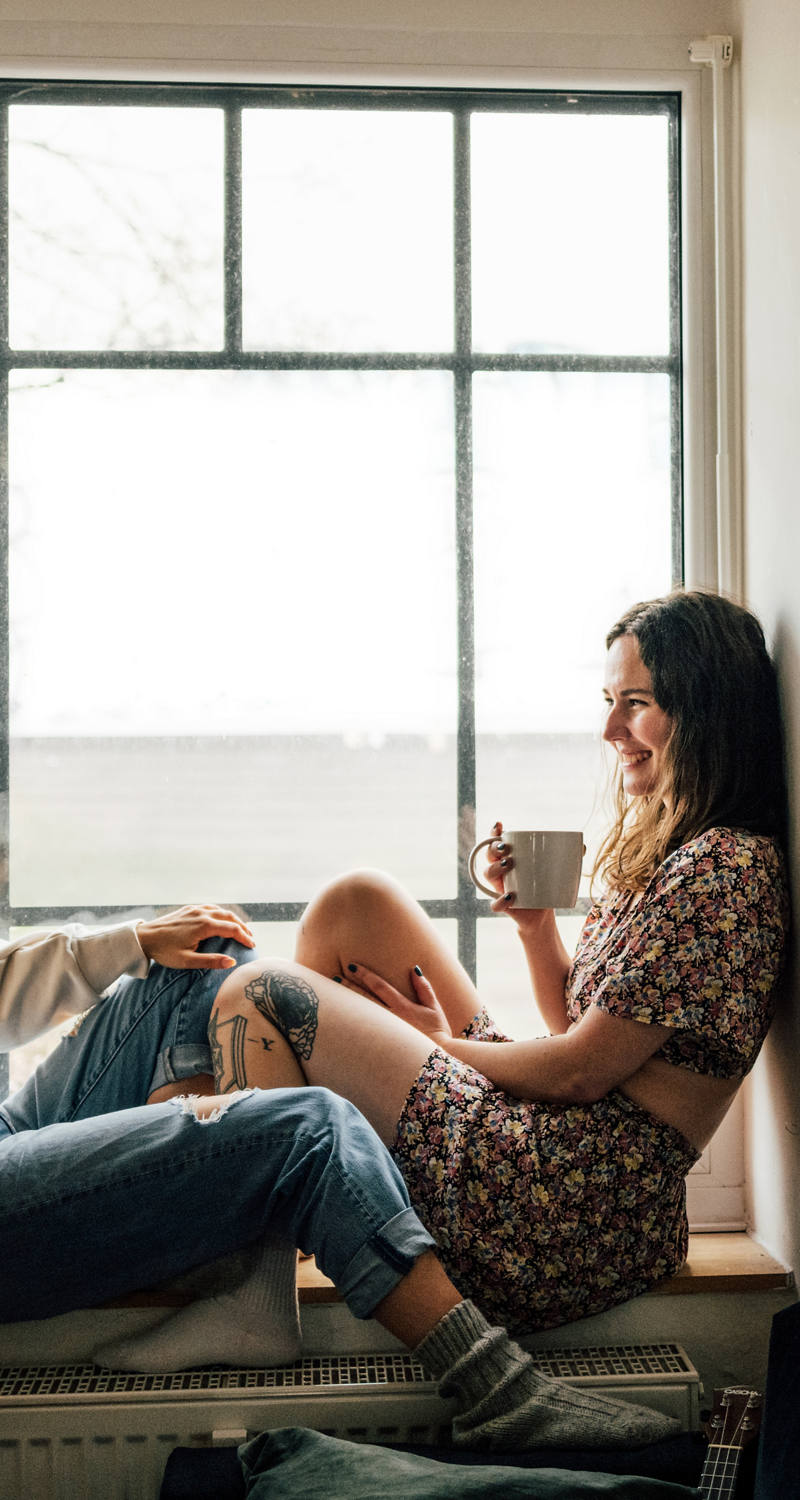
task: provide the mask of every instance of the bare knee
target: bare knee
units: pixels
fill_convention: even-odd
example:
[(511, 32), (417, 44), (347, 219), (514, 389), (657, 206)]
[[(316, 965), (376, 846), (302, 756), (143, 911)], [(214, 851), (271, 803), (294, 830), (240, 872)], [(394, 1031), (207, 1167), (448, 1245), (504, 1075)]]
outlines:
[(301, 919), (294, 957), (312, 970), (331, 976), (344, 973), (347, 963), (355, 960), (366, 963), (394, 982), (402, 981), (407, 949), (419, 949), (418, 923), (424, 919), (421, 909), (405, 889), (391, 877), (378, 869), (360, 868), (339, 877), (326, 886), (312, 901)]
[(307, 932), (309, 922), (323, 921), (326, 925), (333, 923), (338, 925), (353, 918), (362, 923), (368, 919), (371, 912), (384, 911), (399, 901), (408, 901), (409, 897), (396, 880), (379, 869), (360, 868), (342, 874), (330, 882), (312, 899), (302, 919), (302, 929)]

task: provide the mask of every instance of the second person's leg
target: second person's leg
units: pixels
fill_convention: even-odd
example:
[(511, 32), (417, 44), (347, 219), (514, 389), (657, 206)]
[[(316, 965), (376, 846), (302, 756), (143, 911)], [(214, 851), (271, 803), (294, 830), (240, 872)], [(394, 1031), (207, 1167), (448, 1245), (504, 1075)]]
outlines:
[[(37, 1130), (49, 1125), (72, 1122), (163, 1099), (177, 1093), (209, 1091), (213, 1086), (213, 1069), (207, 1033), (212, 1004), (220, 986), (233, 970), (166, 969), (154, 963), (146, 979), (121, 978), (111, 993), (76, 1021), (55, 1049), (16, 1093), (4, 1102), (2, 1114), (14, 1131)], [(231, 940), (213, 938), (200, 945), (200, 951), (229, 953), (239, 965), (253, 959), (253, 950)]]
[(529, 1357), (462, 1299), (431, 1252), (432, 1241), (411, 1208), (398, 1171), (357, 1110), (325, 1089), (303, 1089), (233, 1096), (216, 1104), (217, 1119), (208, 1101), (170, 1103), (26, 1133), (0, 1141), (0, 1223), (5, 1248), (0, 1320), (52, 1315), (124, 1293), (140, 1281), (173, 1275), (275, 1229), (314, 1252), (322, 1269), (336, 1282), (356, 1317), (374, 1316), (411, 1347), (458, 1405), (457, 1438), (469, 1446), (522, 1449), (556, 1443), (577, 1446), (643, 1443), (664, 1435), (676, 1425), (657, 1414), (572, 1389), (538, 1374)]
[(46, 1317), (89, 1306), (178, 1275), (273, 1232), (314, 1253), (324, 1273), (333, 1279), (357, 1316), (366, 1317), (434, 1243), (412, 1211), (401, 1175), (362, 1117), (351, 1105), (323, 1088), (248, 1093), (217, 1101), (175, 1101), (9, 1136), (0, 1141), (0, 1226), (4, 1247), (4, 1272), (0, 1284), (0, 1321)]

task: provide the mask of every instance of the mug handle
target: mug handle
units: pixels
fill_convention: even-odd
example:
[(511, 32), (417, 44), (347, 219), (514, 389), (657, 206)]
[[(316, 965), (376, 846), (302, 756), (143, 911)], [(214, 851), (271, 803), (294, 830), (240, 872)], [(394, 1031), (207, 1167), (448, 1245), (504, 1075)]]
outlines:
[(474, 846), (469, 856), (468, 863), (468, 871), (471, 879), (476, 888), (493, 899), (498, 899), (499, 893), (495, 888), (484, 885), (477, 875), (474, 868), (477, 855), (481, 850), (495, 842), (495, 838), (491, 837), (483, 840)]

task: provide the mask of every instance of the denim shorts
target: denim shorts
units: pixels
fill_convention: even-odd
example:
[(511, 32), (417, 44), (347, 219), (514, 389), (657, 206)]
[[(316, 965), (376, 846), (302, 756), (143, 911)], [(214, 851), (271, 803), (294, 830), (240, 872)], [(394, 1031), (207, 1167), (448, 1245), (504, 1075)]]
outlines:
[[(162, 1085), (214, 1072), (207, 1035), (210, 1015), (217, 992), (232, 969), (176, 970), (153, 964), (145, 980), (123, 976), (108, 996), (74, 1022), (56, 1048), (17, 1092), (9, 1097), (0, 1108), (0, 1121), (13, 1133), (86, 1118), (144, 1104), (151, 1093)], [(230, 953), (239, 965), (254, 960), (256, 952), (233, 941), (216, 938), (201, 943), (200, 951)]]

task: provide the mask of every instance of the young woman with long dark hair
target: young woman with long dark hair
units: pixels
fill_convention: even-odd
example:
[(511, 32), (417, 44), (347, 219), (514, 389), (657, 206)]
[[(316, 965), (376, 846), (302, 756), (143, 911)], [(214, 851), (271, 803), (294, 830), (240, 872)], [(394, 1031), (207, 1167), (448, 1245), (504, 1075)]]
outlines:
[(603, 736), (617, 755), (617, 815), (593, 872), (598, 892), (573, 958), (564, 950), (552, 911), (519, 910), (501, 895), (503, 870), (513, 858), (498, 823), (487, 874), (523, 943), (537, 1006), (551, 1034), (514, 1042), (497, 1031), (470, 981), (418, 905), (387, 876), (368, 871), (342, 876), (313, 899), (300, 924), (294, 965), (278, 959), (244, 966), (221, 987), (211, 1019), (218, 1088), (322, 1083), (355, 1103), (390, 1149), (450, 1277), (486, 1314), (524, 1332), (591, 1315), (649, 1288), (679, 1267), (686, 1255), (685, 1176), (722, 1119), (758, 1052), (770, 1022), (789, 918), (782, 844), (784, 793), (777, 684), (761, 627), (749, 611), (716, 594), (681, 591), (634, 607), (610, 630), (604, 690), (607, 712)]

